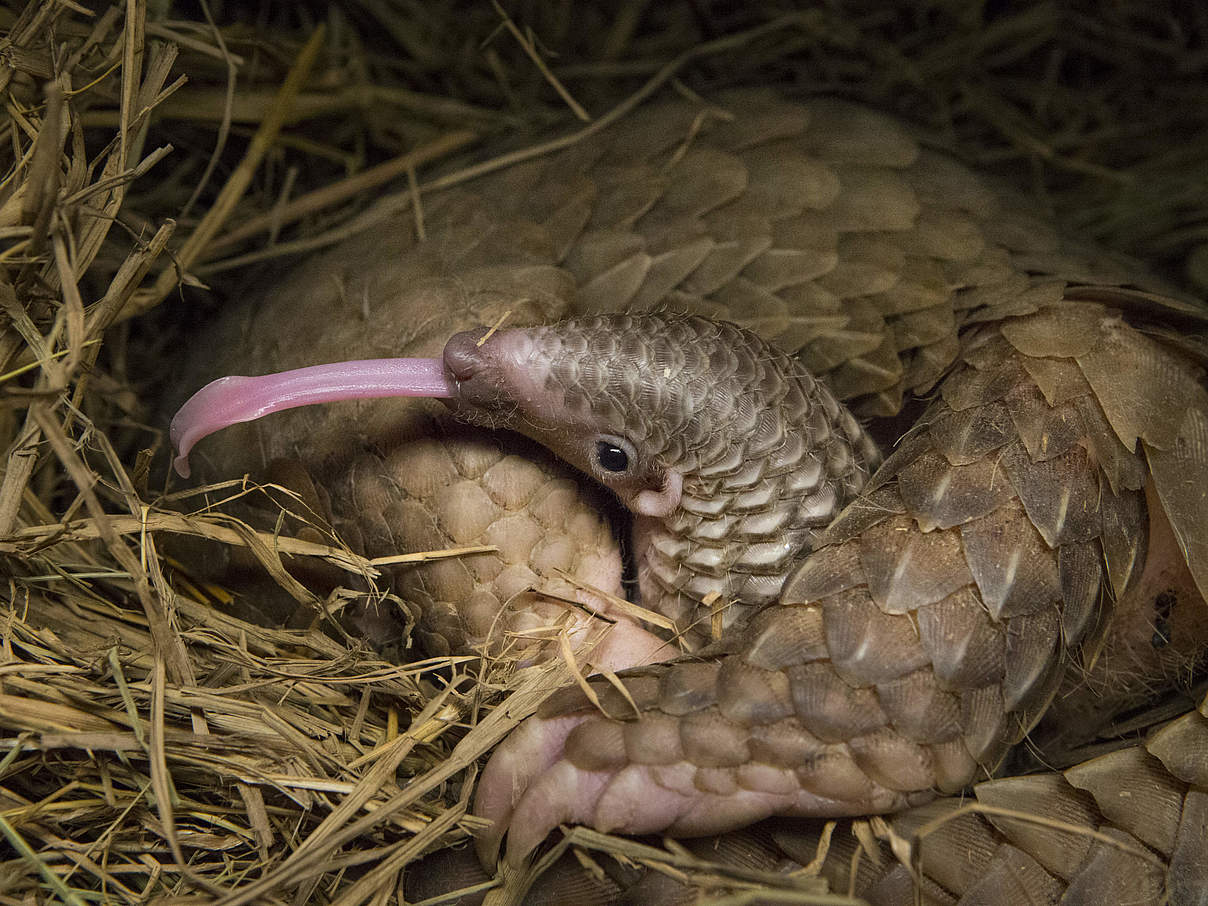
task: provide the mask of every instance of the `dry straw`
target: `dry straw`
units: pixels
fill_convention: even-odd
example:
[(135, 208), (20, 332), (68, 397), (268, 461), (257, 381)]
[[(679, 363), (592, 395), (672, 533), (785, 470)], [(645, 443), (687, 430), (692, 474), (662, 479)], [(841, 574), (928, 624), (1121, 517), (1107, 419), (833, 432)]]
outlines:
[[(387, 903), (398, 896), (405, 867), (432, 846), (462, 841), (477, 827), (466, 806), (478, 759), (552, 689), (574, 678), (573, 658), (524, 672), (460, 657), (396, 664), (367, 650), (323, 618), (346, 599), (318, 596), (285, 567), (317, 559), (376, 589), (380, 567), (321, 533), (292, 537), (242, 524), (226, 506), (248, 492), (240, 483), (165, 494), (157, 393), (210, 282), (220, 291), (257, 263), (328, 245), (387, 216), (423, 216), (415, 198), (497, 166), (586, 138), (658, 90), (700, 90), (731, 83), (784, 83), (866, 99), (921, 121), (967, 158), (1020, 178), (1077, 228), (1208, 285), (1208, 150), (1205, 16), (1196, 3), (987, 4), (838, 2), (824, 5), (601, 2), (501, 3), (401, 0), (229, 5), (183, 20), (168, 3), (35, 0), (0, 11), (4, 173), (0, 188), (0, 549), (5, 580), (0, 607), (0, 836), (0, 906), (38, 902)], [(849, 903), (808, 870), (787, 877), (716, 865), (674, 845), (652, 846), (576, 830), (563, 843), (588, 863), (605, 852), (714, 889), (717, 902)], [(228, 590), (206, 586), (187, 559), (165, 557), (164, 548), (187, 535), (244, 551), (314, 619), (307, 628), (263, 628), (235, 617)], [(524, 149), (461, 166), (452, 156), (493, 139)], [(569, 137), (535, 146), (514, 137), (569, 123)], [(491, 894), (493, 902), (518, 902), (529, 876), (517, 875)]]

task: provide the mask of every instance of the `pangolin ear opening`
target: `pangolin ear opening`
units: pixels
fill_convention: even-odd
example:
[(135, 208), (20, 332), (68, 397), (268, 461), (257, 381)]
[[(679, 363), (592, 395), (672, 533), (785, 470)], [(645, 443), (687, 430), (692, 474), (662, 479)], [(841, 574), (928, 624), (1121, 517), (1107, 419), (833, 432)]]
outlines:
[(664, 475), (661, 487), (645, 489), (634, 495), (629, 504), (630, 508), (635, 514), (657, 518), (664, 518), (669, 516), (679, 507), (682, 495), (683, 477), (678, 471), (669, 470)]

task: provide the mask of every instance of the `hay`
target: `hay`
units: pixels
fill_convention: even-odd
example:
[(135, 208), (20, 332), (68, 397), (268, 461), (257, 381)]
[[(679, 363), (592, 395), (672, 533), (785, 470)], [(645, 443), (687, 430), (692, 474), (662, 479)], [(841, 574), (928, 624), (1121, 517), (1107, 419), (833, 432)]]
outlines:
[[(562, 662), (526, 672), (454, 658), (398, 665), (379, 658), (325, 620), (305, 629), (266, 629), (234, 617), (227, 591), (208, 587), (161, 550), (172, 537), (191, 535), (246, 549), (291, 596), (327, 615), (343, 605), (339, 596), (321, 600), (285, 570), (285, 561), (316, 557), (373, 586), (378, 567), (331, 539), (261, 533), (202, 500), (248, 494), (239, 484), (168, 495), (155, 459), (165, 446), (155, 398), (188, 327), (254, 264), (325, 246), (409, 205), (409, 194), (379, 195), (405, 179), (429, 192), (515, 157), (481, 159), (481, 147), (565, 122), (589, 131), (669, 82), (704, 91), (728, 83), (781, 83), (854, 97), (897, 111), (936, 130), (966, 159), (1015, 175), (1072, 227), (1208, 287), (1208, 15), (1194, 3), (985, 4), (838, 2), (822, 6), (623, 2), (439, 2), (388, 0), (246, 6), (177, 19), (166, 5), (132, 0), (93, 12), (70, 0), (30, 0), (20, 12), (0, 11), (5, 164), (0, 191), (0, 395), (0, 432), (5, 446), (0, 487), (0, 550), (7, 579), (0, 611), (0, 835), (0, 905), (33, 902), (387, 902), (396, 897), (403, 868), (429, 847), (465, 839), (477, 824), (466, 812), (477, 759), (573, 670)], [(842, 902), (810, 878), (756, 877), (667, 851), (576, 830), (580, 853), (601, 849), (732, 890), (726, 902), (748, 902), (752, 885), (779, 883), (778, 902)], [(502, 688), (518, 690), (496, 708)]]

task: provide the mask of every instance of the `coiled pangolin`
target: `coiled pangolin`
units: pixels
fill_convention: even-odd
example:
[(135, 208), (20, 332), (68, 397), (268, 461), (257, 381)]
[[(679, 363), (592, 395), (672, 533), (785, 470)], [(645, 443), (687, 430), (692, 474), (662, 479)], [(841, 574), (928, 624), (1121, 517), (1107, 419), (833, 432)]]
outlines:
[[(350, 357), (444, 355), (417, 366), (463, 420), (400, 398), (294, 409), (226, 431), (198, 449), (213, 471), (259, 470), (271, 461), (301, 462), (336, 529), (370, 555), (482, 543), (500, 550), (402, 572), (394, 589), (419, 607), (418, 639), (432, 653), (512, 647), (539, 658), (556, 631), (578, 639), (599, 613), (617, 622), (589, 663), (621, 672), (621, 686), (593, 679), (598, 706), (576, 687), (556, 693), (493, 754), (478, 788), (477, 811), (494, 822), (478, 849), (489, 864), (507, 833), (508, 859), (521, 859), (562, 822), (627, 833), (717, 834), (774, 816), (892, 815), (903, 836), (958, 804), (942, 797), (972, 787), (977, 802), (1059, 820), (1057, 828), (989, 813), (964, 815), (923, 840), (917, 873), (890, 859), (855, 870), (838, 843), (822, 869), (836, 884), (878, 903), (939, 902), (1204, 903), (1208, 884), (1208, 701), (1135, 744), (1060, 772), (987, 780), (1040, 719), (1064, 743), (1095, 736), (1107, 717), (1192, 680), (1208, 638), (1208, 398), (1203, 377), (1206, 311), (1124, 262), (1064, 239), (1023, 201), (933, 149), (894, 120), (846, 102), (739, 92), (706, 106), (679, 101), (653, 106), (587, 141), (424, 200), (425, 239), (403, 218), (307, 263), (216, 329), (195, 372), (275, 371)], [(571, 866), (532, 902), (672, 902), (663, 878), (584, 877)], [(556, 574), (561, 569), (609, 595), (624, 592), (620, 548), (587, 472), (631, 511), (638, 601), (665, 617), (656, 627)], [(205, 418), (250, 418), (264, 400), (228, 389), (177, 422), (188, 446)], [(766, 825), (749, 848), (810, 858), (809, 831)], [(367, 378), (364, 362), (325, 384), (330, 396), (362, 396), (411, 378)], [(458, 328), (493, 323), (508, 310), (508, 329), (451, 336)], [(528, 434), (561, 461), (511, 435), (487, 433), (482, 425)], [(890, 441), (884, 460), (853, 413)], [(532, 591), (539, 584), (583, 605), (578, 609)], [(247, 411), (214, 415), (213, 401)]]

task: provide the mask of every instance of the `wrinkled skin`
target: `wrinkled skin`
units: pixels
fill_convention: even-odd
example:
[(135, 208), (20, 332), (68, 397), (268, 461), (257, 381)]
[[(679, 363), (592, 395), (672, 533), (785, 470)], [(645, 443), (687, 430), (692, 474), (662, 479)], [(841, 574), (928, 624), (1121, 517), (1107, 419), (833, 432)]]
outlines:
[[(763, 610), (734, 624), (700, 657), (641, 667), (622, 676), (629, 697), (599, 683), (602, 715), (576, 689), (558, 693), (493, 756), (480, 785), (479, 811), (497, 822), (479, 843), (489, 858), (507, 831), (509, 857), (519, 859), (562, 821), (627, 832), (713, 833), (775, 815), (849, 815), (896, 811), (983, 779), (1038, 720), (1038, 736), (1069, 744), (1093, 737), (1111, 714), (1188, 680), (1205, 649), (1203, 590), (1208, 576), (1208, 400), (1201, 380), (1203, 311), (1105, 255), (1066, 243), (1011, 196), (916, 142), (901, 126), (867, 111), (823, 99), (798, 105), (762, 95), (728, 98), (733, 121), (709, 117), (687, 147), (680, 146), (700, 111), (682, 103), (643, 113), (591, 144), (490, 178), (428, 206), (430, 242), (375, 235), (305, 267), (248, 313), (251, 339), (228, 345), (239, 366), (207, 362), (210, 373), (275, 370), (349, 355), (435, 355), (456, 326), (491, 323), (507, 307), (520, 326), (581, 312), (667, 307), (726, 318), (750, 328), (799, 361), (865, 417), (891, 416), (916, 396), (930, 400), (911, 431)], [(513, 597), (549, 566), (594, 569), (597, 588), (620, 590), (603, 523), (570, 471), (526, 464), (505, 440), (478, 440), (393, 401), (277, 415), (210, 444), (206, 456), (234, 471), (284, 457), (301, 460), (328, 499), (335, 527), (372, 553), (501, 539), (501, 553), (399, 577), (399, 592), (421, 606), (419, 637), (436, 652), (524, 639), (566, 612)], [(1153, 902), (1191, 902), (1205, 882), (1205, 717), (1193, 712), (1137, 747), (1057, 774), (989, 781), (974, 788), (980, 801), (1053, 816), (1104, 836), (1049, 832), (997, 817), (964, 816), (924, 842), (923, 891), (936, 902)], [(910, 902), (911, 877), (900, 866), (853, 881), (874, 903)], [(946, 799), (895, 819), (908, 836)], [(494, 425), (522, 410), (505, 397), (492, 402)], [(646, 489), (665, 496), (666, 482), (627, 495), (639, 517)], [(824, 868), (845, 889), (847, 863), (837, 857)], [(586, 544), (553, 544), (563, 525)], [(636, 661), (665, 659), (653, 643)], [(603, 665), (623, 664), (625, 650), (612, 650)]]

